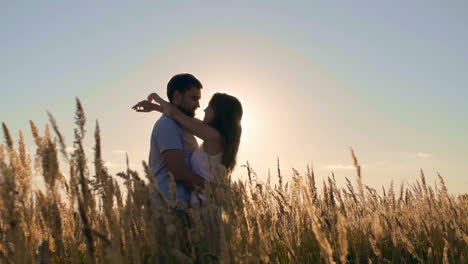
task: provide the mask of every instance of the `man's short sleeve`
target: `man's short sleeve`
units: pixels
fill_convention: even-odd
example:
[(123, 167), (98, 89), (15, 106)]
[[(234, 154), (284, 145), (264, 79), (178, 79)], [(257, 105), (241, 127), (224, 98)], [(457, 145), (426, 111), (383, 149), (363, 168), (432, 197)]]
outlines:
[(183, 139), (181, 130), (179, 126), (172, 120), (168, 118), (160, 120), (156, 132), (156, 141), (159, 147), (160, 153), (162, 153), (167, 150), (174, 149), (183, 149)]

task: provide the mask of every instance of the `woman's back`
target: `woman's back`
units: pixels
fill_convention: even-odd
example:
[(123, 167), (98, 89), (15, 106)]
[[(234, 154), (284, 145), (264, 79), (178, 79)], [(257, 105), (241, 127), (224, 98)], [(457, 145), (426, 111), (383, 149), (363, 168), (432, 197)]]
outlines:
[(210, 165), (213, 162), (217, 163), (221, 163), (222, 159), (222, 155), (223, 153), (221, 152), (216, 155), (209, 155), (205, 152), (203, 148), (203, 144), (202, 144), (192, 153), (191, 160), (191, 165), (193, 172), (194, 172), (209, 181), (213, 179), (213, 175), (211, 175), (210, 169)]
[[(204, 178), (208, 181), (213, 181), (214, 177), (211, 172), (212, 170), (212, 166), (216, 166), (221, 163), (223, 154), (222, 152), (218, 154), (213, 156), (209, 155), (205, 152), (203, 148), (203, 144), (193, 152), (191, 158), (191, 165), (193, 172), (194, 172)], [(196, 192), (194, 191), (191, 196), (190, 203), (193, 204), (199, 204), (199, 199), (203, 200), (203, 195), (197, 196)]]

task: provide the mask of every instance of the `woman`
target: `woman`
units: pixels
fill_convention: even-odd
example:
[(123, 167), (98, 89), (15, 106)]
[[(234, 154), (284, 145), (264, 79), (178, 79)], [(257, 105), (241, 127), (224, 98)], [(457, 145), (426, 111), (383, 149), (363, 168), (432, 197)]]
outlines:
[[(193, 171), (208, 181), (214, 180), (211, 171), (212, 164), (221, 164), (226, 168), (228, 173), (232, 172), (236, 164), (236, 157), (238, 152), (242, 130), (241, 123), (243, 112), (241, 104), (237, 98), (223, 93), (217, 93), (213, 95), (206, 109), (204, 110), (205, 114), (203, 121), (188, 116), (182, 112), (176, 107), (163, 99), (157, 93), (153, 93), (148, 96), (148, 102), (156, 101), (161, 107), (156, 109), (174, 120), (183, 128), (194, 135), (203, 140), (203, 142), (198, 149), (194, 151), (191, 157), (191, 166)], [(197, 196), (196, 192), (192, 192), (190, 204), (196, 204), (205, 198), (201, 195)]]

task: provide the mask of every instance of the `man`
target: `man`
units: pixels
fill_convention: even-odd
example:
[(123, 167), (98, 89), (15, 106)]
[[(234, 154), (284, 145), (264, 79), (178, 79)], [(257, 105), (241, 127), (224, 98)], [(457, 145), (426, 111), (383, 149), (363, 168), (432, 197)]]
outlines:
[[(164, 195), (166, 199), (172, 200), (170, 186), (171, 179), (169, 173), (173, 174), (176, 185), (176, 199), (185, 203), (188, 205), (190, 200), (192, 190), (196, 188), (202, 188), (204, 184), (204, 178), (194, 173), (191, 169), (190, 162), (191, 154), (199, 146), (194, 136), (183, 130), (176, 122), (164, 114), (155, 124), (151, 136), (151, 142), (149, 160), (149, 165), (153, 172), (156, 178), (157, 185)], [(167, 84), (167, 96), (170, 102), (176, 106), (180, 111), (191, 117), (195, 117), (195, 110), (200, 107), (199, 102), (201, 95), (202, 84), (193, 75), (186, 73), (174, 75)], [(132, 108), (139, 112), (149, 112), (155, 110), (154, 105), (147, 101), (141, 101)]]

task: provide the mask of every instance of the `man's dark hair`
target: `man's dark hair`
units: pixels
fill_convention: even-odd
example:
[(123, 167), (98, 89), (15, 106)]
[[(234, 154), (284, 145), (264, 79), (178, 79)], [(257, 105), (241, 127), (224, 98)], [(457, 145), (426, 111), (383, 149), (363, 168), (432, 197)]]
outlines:
[(173, 100), (174, 95), (175, 91), (180, 91), (178, 92), (183, 93), (188, 90), (189, 90), (193, 87), (200, 89), (202, 89), (202, 85), (200, 81), (191, 74), (187, 73), (182, 73), (174, 76), (170, 79), (167, 85), (167, 95), (170, 102), (174, 101)]

